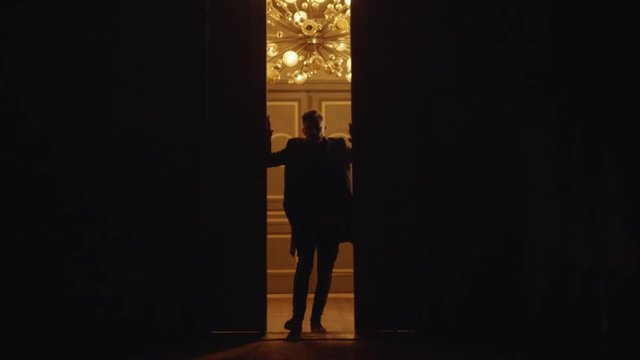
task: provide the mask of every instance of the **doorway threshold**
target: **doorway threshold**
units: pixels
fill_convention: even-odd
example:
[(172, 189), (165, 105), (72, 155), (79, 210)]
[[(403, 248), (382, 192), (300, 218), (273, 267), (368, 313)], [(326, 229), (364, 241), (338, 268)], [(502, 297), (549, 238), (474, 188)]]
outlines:
[[(313, 338), (324, 336), (326, 339), (327, 334), (337, 334), (332, 336), (337, 339), (346, 337), (353, 338), (355, 333), (354, 310), (354, 297), (352, 293), (338, 294), (329, 294), (329, 298), (326, 304), (322, 318), (322, 323), (329, 331), (326, 333), (312, 333), (310, 328), (309, 317), (310, 310), (312, 309), (314, 296), (310, 293), (307, 299), (307, 307), (308, 311), (307, 316), (302, 325), (302, 335)], [(267, 297), (267, 334), (276, 334), (272, 336), (280, 338), (286, 337), (289, 333), (284, 328), (284, 324), (292, 315), (292, 294), (269, 294)]]
[(288, 340), (293, 341), (322, 340), (358, 340), (363, 339), (354, 332), (336, 332), (316, 333), (304, 332), (292, 339), (289, 332), (267, 332), (262, 338), (262, 340), (271, 341), (275, 340), (276, 341)]

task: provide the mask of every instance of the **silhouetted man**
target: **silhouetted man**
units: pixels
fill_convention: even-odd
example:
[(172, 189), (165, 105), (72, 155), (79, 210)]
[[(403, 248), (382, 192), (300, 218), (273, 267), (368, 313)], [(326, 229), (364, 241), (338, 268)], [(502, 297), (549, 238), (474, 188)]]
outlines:
[(298, 258), (294, 280), (293, 317), (285, 323), (285, 328), (294, 333), (300, 333), (305, 312), (310, 277), (313, 266), (314, 252), (318, 253), (317, 273), (318, 277), (310, 320), (312, 332), (327, 332), (321, 323), (321, 318), (329, 292), (334, 264), (338, 253), (339, 243), (349, 240), (347, 236), (352, 194), (349, 168), (351, 157), (351, 150), (343, 138), (327, 138), (322, 114), (316, 110), (310, 110), (302, 115), (302, 131), (304, 138), (291, 138), (284, 149), (272, 154), (270, 138), (272, 131), (267, 117), (269, 155), (267, 167), (285, 165), (285, 180), (284, 209), (291, 226), (292, 232), (290, 251), (291, 255), (298, 254)]

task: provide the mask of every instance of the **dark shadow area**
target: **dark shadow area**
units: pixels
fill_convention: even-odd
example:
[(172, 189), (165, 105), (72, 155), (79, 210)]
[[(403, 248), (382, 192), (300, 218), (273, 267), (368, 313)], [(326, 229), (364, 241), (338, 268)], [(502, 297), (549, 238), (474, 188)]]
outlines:
[[(158, 2), (122, 2), (94, 4), (63, 1), (55, 4), (44, 2), (2, 4), (3, 60), (2, 103), (3, 170), (8, 176), (4, 205), (10, 214), (2, 235), (16, 256), (10, 264), (15, 290), (7, 290), (15, 319), (10, 330), (39, 344), (26, 349), (51, 353), (87, 353), (112, 359), (116, 353), (137, 354), (152, 344), (185, 341), (217, 329), (258, 330), (265, 310), (260, 307), (265, 288), (260, 285), (260, 271), (236, 267), (236, 254), (249, 243), (237, 240), (253, 238), (255, 243), (263, 244), (264, 225), (241, 226), (245, 218), (264, 218), (264, 206), (249, 199), (264, 199), (263, 174), (254, 171), (253, 163), (262, 165), (264, 132), (254, 134), (241, 120), (259, 119), (263, 127), (264, 113), (260, 88), (251, 90), (257, 100), (244, 102), (250, 110), (243, 116), (235, 115), (238, 94), (223, 90), (230, 79), (219, 75), (209, 84), (207, 62), (207, 14), (204, 0), (177, 8)], [(259, 245), (254, 252), (245, 253), (242, 258), (262, 270), (266, 266)], [(257, 136), (227, 159), (214, 158), (242, 140)], [(225, 74), (247, 67), (230, 58)], [(218, 14), (212, 33), (223, 34), (215, 28), (225, 26), (225, 18)], [(216, 107), (216, 117), (209, 118), (207, 106)], [(230, 311), (247, 300), (243, 312)], [(216, 2), (217, 10), (234, 4)], [(243, 74), (254, 79), (254, 72), (245, 70)], [(242, 283), (253, 284), (249, 289), (240, 288)], [(236, 298), (241, 289), (246, 297)]]
[[(586, 21), (572, 17), (573, 8), (554, 2), (496, 1), (480, 3), (431, 1), (414, 3), (416, 16), (389, 18), (385, 5), (366, 4), (366, 17), (352, 17), (353, 61), (363, 73), (377, 75), (359, 77), (354, 69), (353, 96), (353, 122), (363, 132), (354, 138), (354, 194), (358, 239), (365, 239), (356, 245), (356, 308), (356, 328), (380, 330), (417, 329), (431, 338), (527, 347), (536, 344), (559, 344), (578, 348), (594, 343), (632, 343), (639, 333), (638, 286), (636, 262), (638, 258), (637, 226), (630, 220), (637, 212), (637, 192), (634, 185), (639, 178), (629, 151), (635, 126), (627, 125), (607, 112), (621, 104), (605, 94), (610, 87), (583, 80), (582, 74), (588, 69), (604, 71), (611, 67), (589, 56), (594, 42), (607, 48)], [(388, 48), (384, 39), (403, 51), (403, 76), (381, 70), (397, 67), (396, 56), (381, 56), (372, 61), (370, 54), (383, 54)], [(389, 134), (392, 122), (401, 122), (405, 132)], [(366, 91), (382, 84), (393, 91)], [(380, 168), (380, 164), (393, 164), (394, 171)], [(383, 22), (386, 27), (366, 27)], [(625, 98), (617, 92), (612, 98)]]
[(197, 339), (192, 338), (171, 344), (159, 343), (154, 344), (140, 354), (139, 359), (154, 359), (158, 358), (175, 359), (192, 359), (207, 358), (211, 356), (218, 356), (218, 358), (242, 358), (242, 355), (248, 356), (252, 356), (252, 349), (261, 342), (261, 335), (257, 334), (214, 334)]
[(569, 346), (542, 346), (527, 348), (511, 348), (503, 346), (493, 346), (486, 344), (470, 344), (466, 342), (442, 342), (427, 340), (423, 337), (404, 333), (380, 335), (372, 338), (353, 340), (268, 340), (252, 339), (244, 334), (239, 338), (233, 335), (217, 336), (207, 340), (186, 342), (176, 346), (156, 346), (145, 353), (143, 358), (194, 359), (212, 360), (217, 359), (244, 359), (249, 358), (270, 359), (337, 358), (394, 359), (448, 359), (465, 360), (480, 359), (503, 360), (540, 360), (552, 358), (579, 358), (589, 360), (632, 357), (639, 353), (630, 343), (627, 347), (607, 348), (600, 345), (586, 345), (581, 348)]

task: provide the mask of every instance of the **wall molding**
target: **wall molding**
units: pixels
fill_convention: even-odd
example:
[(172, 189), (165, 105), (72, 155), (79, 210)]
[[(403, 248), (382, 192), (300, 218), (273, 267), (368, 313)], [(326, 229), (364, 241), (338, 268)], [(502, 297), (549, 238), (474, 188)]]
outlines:
[(289, 222), (288, 219), (276, 219), (270, 218), (272, 219), (267, 219), (267, 224), (287, 224), (288, 226)]
[[(295, 273), (295, 269), (269, 269), (267, 272), (267, 295), (278, 294), (284, 296), (292, 294), (293, 280)], [(353, 281), (354, 283), (353, 269), (334, 269), (332, 276), (331, 295), (332, 293), (341, 294), (353, 294)], [(312, 295), (315, 285), (315, 278), (316, 274), (314, 270), (310, 283), (309, 295)]]
[(316, 81), (314, 82), (310, 82), (303, 84), (290, 84), (286, 83), (278, 84), (269, 84), (268, 89), (268, 93), (275, 92), (346, 92), (351, 93), (351, 84), (347, 82), (339, 83), (334, 82), (330, 81)]

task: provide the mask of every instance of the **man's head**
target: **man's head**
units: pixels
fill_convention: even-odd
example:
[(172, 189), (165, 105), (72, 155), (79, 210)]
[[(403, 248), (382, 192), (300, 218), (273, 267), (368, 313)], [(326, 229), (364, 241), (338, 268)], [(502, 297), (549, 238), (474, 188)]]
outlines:
[(306, 112), (302, 115), (302, 132), (307, 139), (314, 142), (320, 142), (324, 138), (325, 134), (325, 128), (324, 124), (323, 115), (317, 110), (313, 109)]

